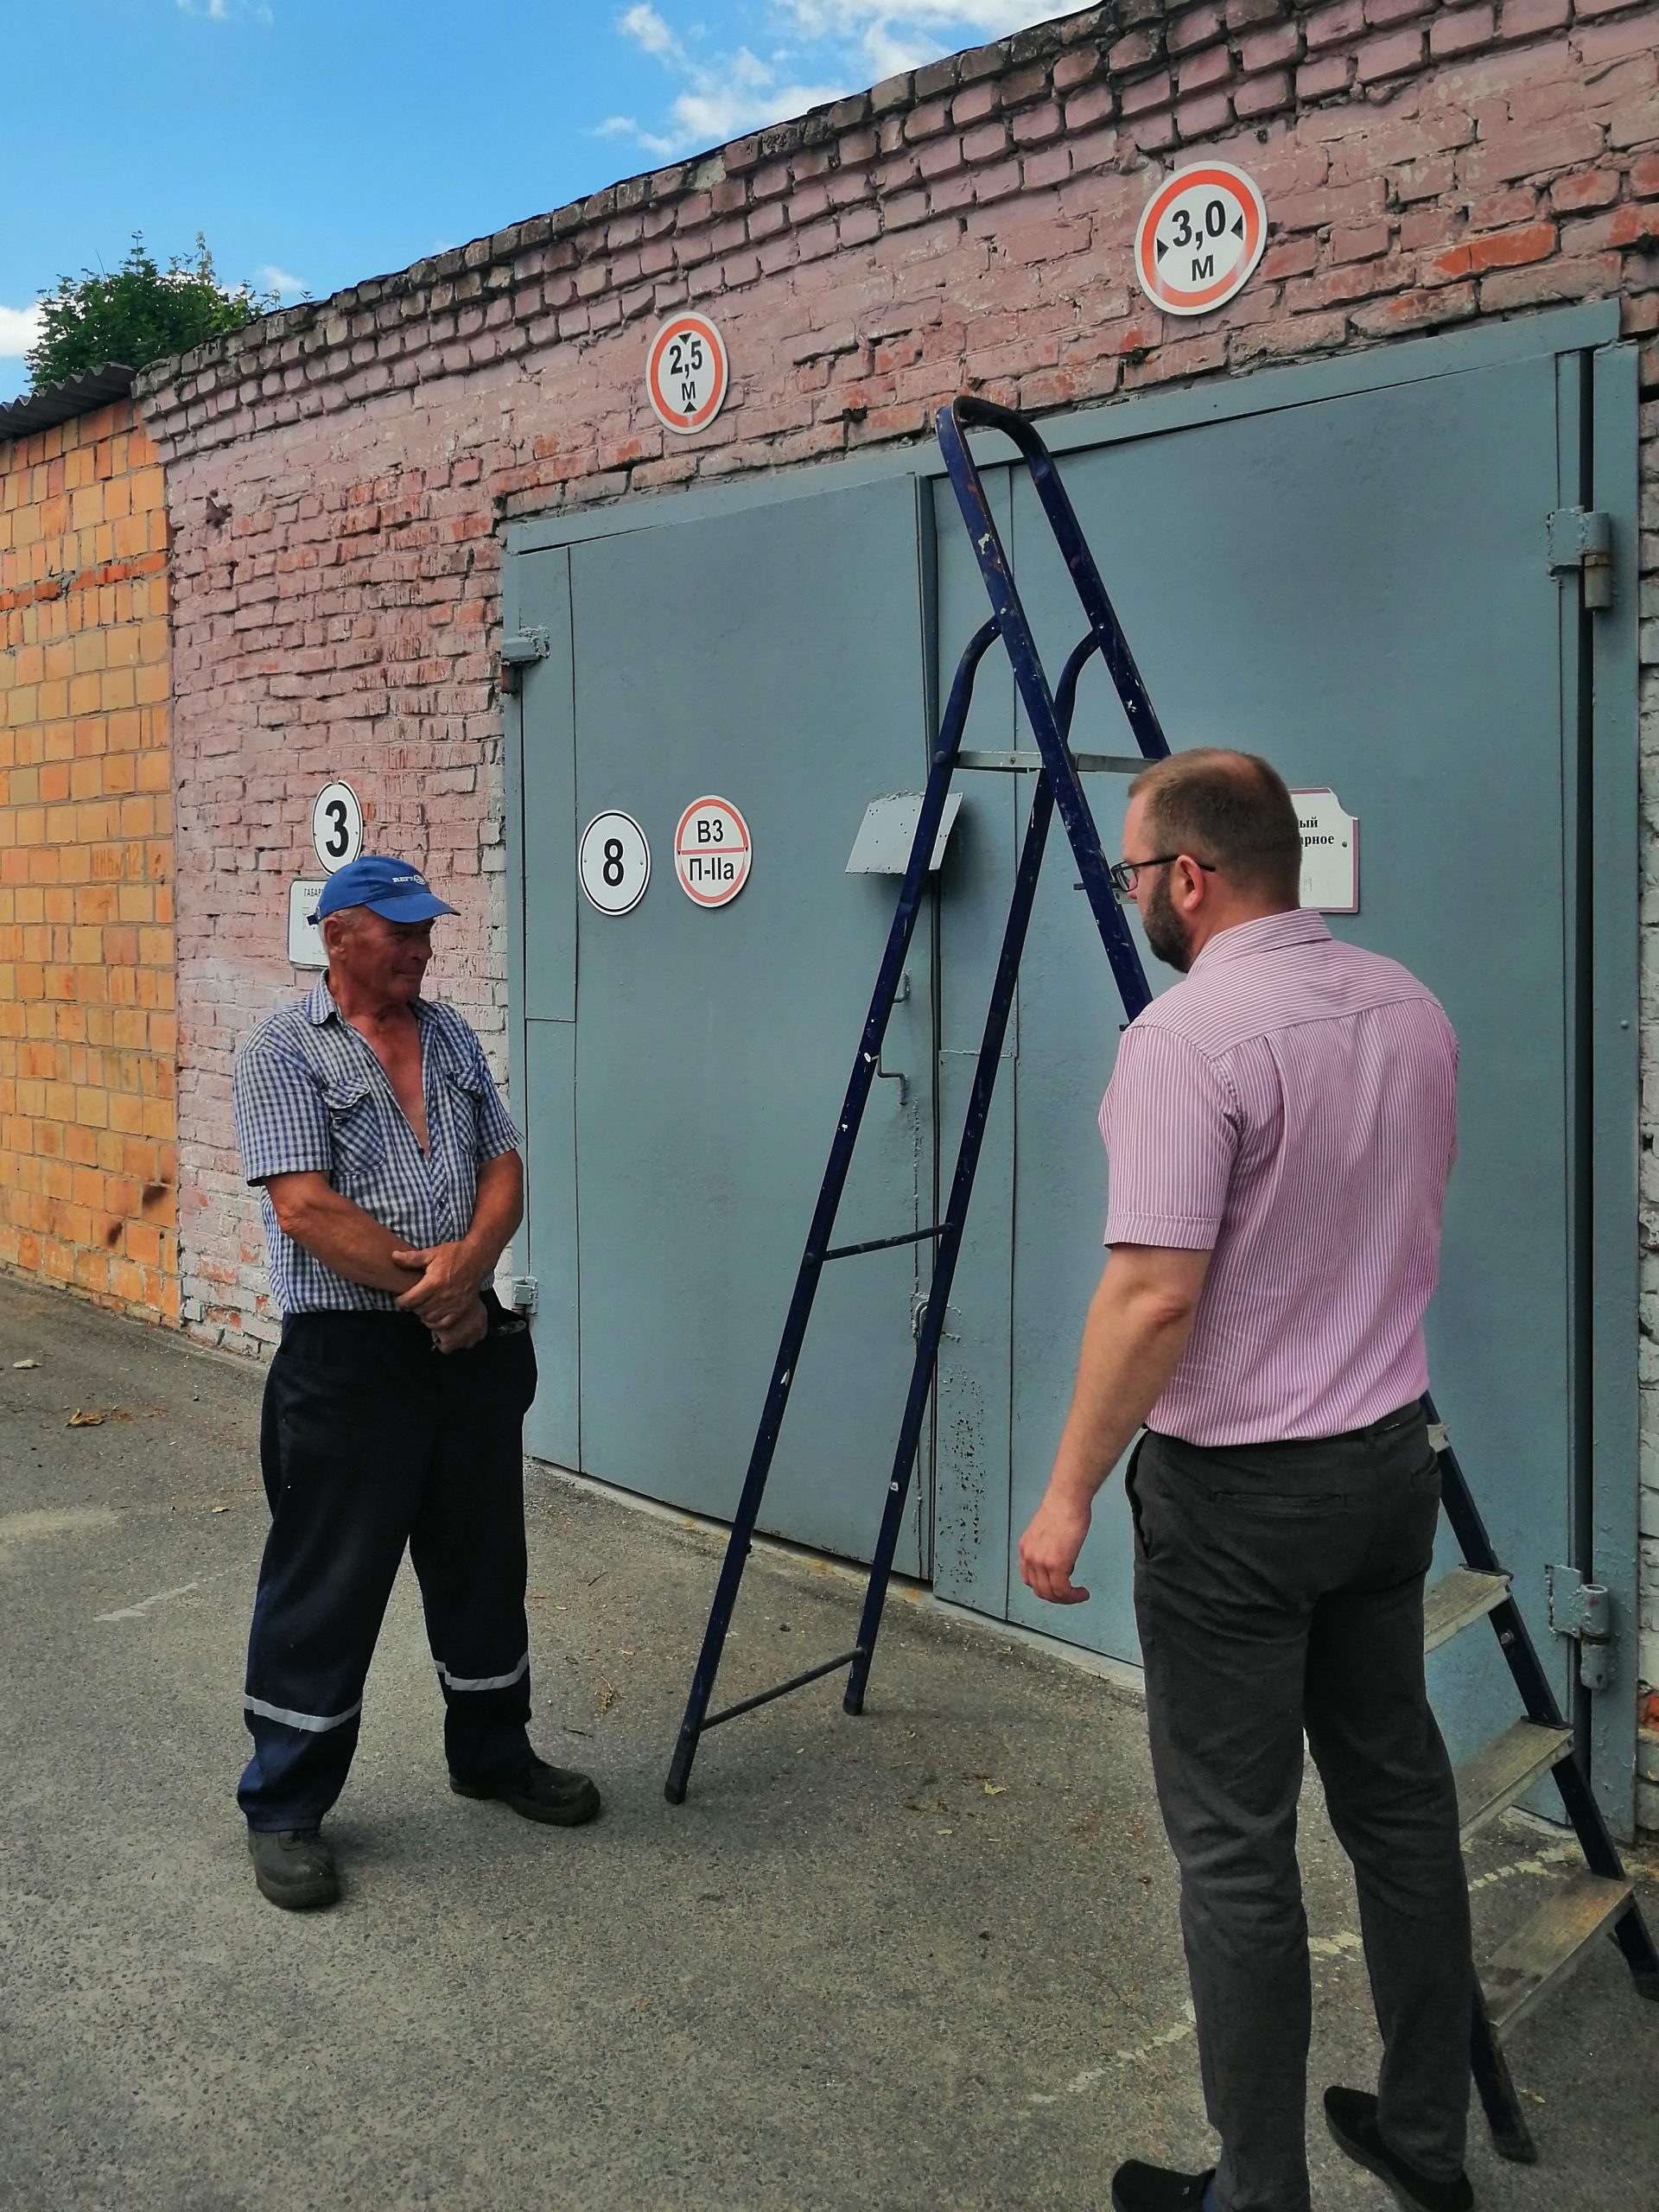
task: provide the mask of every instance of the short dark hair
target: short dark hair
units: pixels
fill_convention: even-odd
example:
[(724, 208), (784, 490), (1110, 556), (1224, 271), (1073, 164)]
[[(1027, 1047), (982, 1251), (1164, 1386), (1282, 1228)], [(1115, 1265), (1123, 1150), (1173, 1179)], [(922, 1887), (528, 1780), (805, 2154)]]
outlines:
[(1255, 755), (1207, 747), (1174, 753), (1145, 769), (1129, 786), (1129, 796), (1145, 799), (1147, 834), (1159, 851), (1182, 851), (1224, 869), (1240, 887), (1280, 899), (1287, 908), (1299, 906), (1302, 847), (1296, 809), (1284, 781), (1267, 761)]

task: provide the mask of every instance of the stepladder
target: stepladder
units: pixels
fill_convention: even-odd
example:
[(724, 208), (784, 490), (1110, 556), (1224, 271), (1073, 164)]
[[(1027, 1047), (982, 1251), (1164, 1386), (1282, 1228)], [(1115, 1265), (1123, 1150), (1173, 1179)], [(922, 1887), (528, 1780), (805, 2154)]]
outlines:
[[(967, 642), (948, 693), (893, 914), (777, 1350), (664, 1791), (671, 1803), (683, 1803), (703, 1733), (818, 1680), (845, 1672), (844, 1711), (861, 1713), (923, 1435), (950, 1295), (1041, 868), (1056, 812), (1128, 1020), (1147, 1007), (1152, 994), (1110, 878), (1084, 778), (1135, 772), (1170, 749), (1060, 476), (1037, 429), (1023, 416), (985, 401), (963, 397), (939, 413), (936, 426), (945, 467), (990, 603), (990, 618)], [(931, 1246), (932, 1262), (860, 1620), (852, 1645), (768, 1688), (711, 1711), (713, 1694), (820, 1280), (825, 1267), (915, 1243)], [(922, 903), (951, 786), (959, 773), (1029, 773), (1032, 796), (947, 1200), (938, 1223), (886, 1236), (836, 1243), (836, 1220)], [(1484, 1968), (1475, 2001), (1471, 2041), (1476, 2081), (1497, 2149), (1518, 2160), (1535, 2155), (1501, 2039), (1604, 1931), (1617, 1942), (1642, 1994), (1659, 1998), (1659, 1960), (1628, 1876), (1573, 1753), (1573, 1742), (1446, 1434), (1432, 1408), (1446, 1510), (1465, 1562), (1427, 1593), (1425, 1643), (1430, 1649), (1484, 1618), (1491, 1620), (1524, 1716), (1459, 1771), (1459, 1812), (1465, 1838), (1476, 1834), (1545, 1777), (1553, 1777), (1586, 1864)], [(1051, 684), (969, 440), (971, 431), (996, 433), (1012, 442), (1062, 557), (1084, 616), (1084, 632)], [(1007, 652), (1033, 748), (992, 753), (963, 750), (977, 671), (996, 646)], [(1079, 681), (1096, 658), (1111, 683), (1135, 749), (1116, 754), (1074, 752), (1071, 741)]]

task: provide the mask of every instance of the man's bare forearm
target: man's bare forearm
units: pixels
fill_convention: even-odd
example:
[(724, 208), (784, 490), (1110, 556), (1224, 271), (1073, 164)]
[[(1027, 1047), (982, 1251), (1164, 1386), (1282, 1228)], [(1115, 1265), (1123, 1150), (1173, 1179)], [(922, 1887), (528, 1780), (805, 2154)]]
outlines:
[(322, 1174), (272, 1178), (270, 1190), (281, 1228), (314, 1257), (337, 1274), (363, 1286), (397, 1294), (408, 1289), (409, 1272), (391, 1259), (401, 1241), (360, 1207), (333, 1189)]
[(475, 1270), (479, 1287), (487, 1283), (523, 1217), (523, 1168), (518, 1154), (512, 1151), (485, 1162), (479, 1168), (477, 1194), (471, 1224), (461, 1243), (463, 1262), (469, 1272)]
[[(1170, 1380), (1191, 1336), (1197, 1296), (1174, 1295), (1166, 1284), (1142, 1280), (1142, 1272), (1127, 1253), (1114, 1252), (1095, 1294), (1086, 1319), (1072, 1400), (1051, 1478), (1054, 1490), (1080, 1505), (1090, 1503)], [(1205, 1255), (1195, 1255), (1193, 1273), (1200, 1285)]]

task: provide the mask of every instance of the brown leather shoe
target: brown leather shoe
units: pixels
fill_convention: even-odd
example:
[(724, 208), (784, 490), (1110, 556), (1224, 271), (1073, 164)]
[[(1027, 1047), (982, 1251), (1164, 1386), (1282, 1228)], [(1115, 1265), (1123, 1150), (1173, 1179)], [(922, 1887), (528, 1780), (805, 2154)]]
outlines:
[(340, 1886), (333, 1852), (317, 1830), (264, 1831), (250, 1829), (248, 1840), (257, 1888), (270, 1903), (284, 1910), (301, 1910), (326, 1908), (339, 1902)]
[(601, 1810), (601, 1797), (593, 1780), (578, 1772), (556, 1768), (534, 1756), (512, 1776), (488, 1782), (468, 1781), (451, 1772), (450, 1786), (458, 1795), (503, 1802), (525, 1818), (548, 1824), (575, 1826), (592, 1821)]

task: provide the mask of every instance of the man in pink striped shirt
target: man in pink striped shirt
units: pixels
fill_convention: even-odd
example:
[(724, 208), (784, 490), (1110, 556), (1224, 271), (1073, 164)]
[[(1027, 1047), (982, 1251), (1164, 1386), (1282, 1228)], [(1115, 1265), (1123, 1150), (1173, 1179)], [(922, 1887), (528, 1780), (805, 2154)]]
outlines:
[(1319, 917), (1298, 907), (1300, 842), (1293, 800), (1265, 761), (1205, 750), (1158, 762), (1132, 784), (1116, 887), (1138, 905), (1151, 949), (1185, 976), (1126, 1030), (1100, 1118), (1109, 1155), (1108, 1264), (1087, 1319), (1072, 1403), (1046, 1494), (1020, 1547), (1025, 1582), (1054, 1604), (1087, 1598), (1071, 1580), (1098, 1489), (1144, 1422), (1126, 1474), (1135, 1527), (1135, 1589), (1156, 1786), (1182, 1878), (1182, 1916), (1207, 2108), (1222, 2145), (1217, 2168), (1185, 2175), (1131, 2160), (1113, 2178), (1114, 2212), (1308, 2212), (1304, 2106), (1312, 1997), (1294, 1831), (1306, 1731), (1337, 1833), (1354, 1864), (1366, 1956), (1384, 2049), (1376, 2094), (1327, 2089), (1326, 2121), (1338, 2144), (1412, 2208), (1461, 2212), (1473, 2202), (1463, 2170), (1472, 1993), (1467, 1901), (1452, 1773), (1424, 1689), (1422, 1596), (1439, 1512), (1439, 1471), (1420, 1402), (1427, 1382), (1421, 1320), (1436, 1278), (1444, 1189), (1453, 1156), (1457, 1041), (1437, 1001), (1399, 964), (1332, 939)]

